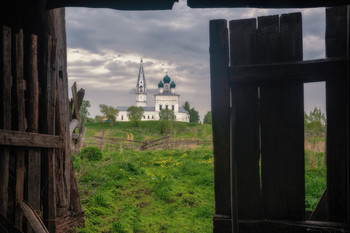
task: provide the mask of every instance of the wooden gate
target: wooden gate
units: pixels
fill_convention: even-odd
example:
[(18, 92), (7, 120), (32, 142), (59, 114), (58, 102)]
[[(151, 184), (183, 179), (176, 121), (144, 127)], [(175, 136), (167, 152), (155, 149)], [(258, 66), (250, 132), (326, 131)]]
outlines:
[[(303, 61), (302, 34), (302, 13), (286, 14), (231, 21), (227, 30), (227, 20), (214, 20), (210, 22), (210, 51), (213, 131), (214, 144), (215, 202), (216, 206), (214, 218), (214, 232), (303, 232), (332, 230), (336, 232), (349, 229), (350, 217), (349, 169), (348, 98), (349, 84), (348, 75), (348, 59), (349, 18), (346, 6), (326, 9), (326, 59), (307, 61)], [(311, 222), (305, 216), (304, 125), (303, 83), (326, 81), (327, 141), (327, 194), (323, 202), (314, 212), (322, 212), (325, 217), (317, 218), (315, 213), (313, 220), (325, 222)]]
[[(21, 30), (14, 32), (9, 28), (2, 25), (0, 35), (0, 128), (0, 232), (11, 232), (35, 232), (43, 226), (37, 225), (38, 221), (30, 221), (32, 216), (22, 216), (31, 213), (24, 203), (28, 204), (42, 217), (49, 232), (55, 232), (59, 223), (59, 217), (66, 217), (69, 211), (75, 214), (81, 214), (82, 212), (70, 156), (69, 145), (68, 114), (68, 98), (63, 98), (65, 85), (62, 72), (58, 64), (57, 41), (54, 37), (38, 38), (31, 34), (27, 35)], [(45, 45), (40, 48), (38, 44)]]

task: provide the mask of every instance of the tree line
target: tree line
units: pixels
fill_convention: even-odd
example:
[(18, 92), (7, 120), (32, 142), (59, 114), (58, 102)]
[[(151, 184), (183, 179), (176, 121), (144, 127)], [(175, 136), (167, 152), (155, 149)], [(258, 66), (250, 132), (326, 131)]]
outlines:
[[(87, 108), (91, 107), (89, 100), (83, 100), (80, 110), (81, 118), (83, 123), (94, 122), (101, 122), (104, 116), (95, 116), (95, 119), (89, 118), (90, 114)], [(112, 124), (116, 123), (116, 118), (119, 112), (117, 108), (103, 104), (99, 104), (100, 111), (108, 120)], [(143, 107), (132, 106), (127, 109), (128, 115), (130, 121), (135, 123), (137, 127), (143, 116), (144, 112)], [(200, 117), (198, 111), (193, 107), (191, 107), (189, 102), (185, 100), (185, 102), (182, 106), (189, 114), (189, 122), (200, 123)], [(175, 115), (173, 111), (169, 109), (164, 109), (160, 111), (159, 116), (160, 120), (166, 120), (171, 121), (175, 120)], [(211, 124), (211, 111), (208, 111), (204, 117), (203, 122), (205, 124)]]

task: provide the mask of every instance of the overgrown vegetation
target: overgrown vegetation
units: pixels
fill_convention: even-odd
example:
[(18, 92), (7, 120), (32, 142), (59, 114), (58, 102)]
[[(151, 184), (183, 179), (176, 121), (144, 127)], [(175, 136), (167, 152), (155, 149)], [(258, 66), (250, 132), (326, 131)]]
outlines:
[[(77, 229), (78, 232), (187, 232), (212, 232), (212, 216), (214, 212), (213, 158), (211, 146), (204, 146), (179, 150), (140, 151), (123, 150), (118, 152), (102, 151), (102, 155), (96, 159), (90, 159), (83, 150), (79, 155), (73, 155), (73, 161), (82, 201), (86, 216), (86, 228)], [(324, 152), (320, 149), (310, 148), (305, 151), (305, 187), (306, 191), (305, 204), (307, 210), (312, 210), (316, 205), (326, 186), (326, 170)], [(141, 121), (137, 128), (133, 122), (117, 122), (112, 127), (107, 123), (101, 123), (87, 124), (88, 130), (86, 136), (100, 135), (103, 129), (106, 136), (111, 137), (126, 138), (128, 133), (132, 133), (135, 140), (150, 140), (162, 137), (162, 121)], [(168, 133), (174, 138), (209, 140), (212, 138), (211, 125), (194, 123), (172, 122), (171, 129)], [(87, 149), (95, 154), (100, 153), (92, 149)]]
[(72, 156), (86, 217), (86, 227), (77, 232), (206, 232), (212, 232), (212, 215), (214, 211), (213, 166), (213, 158), (210, 148), (198, 148), (191, 150), (167, 150), (138, 152), (134, 151), (112, 152), (104, 151), (102, 160), (96, 162), (92, 162), (79, 156)]

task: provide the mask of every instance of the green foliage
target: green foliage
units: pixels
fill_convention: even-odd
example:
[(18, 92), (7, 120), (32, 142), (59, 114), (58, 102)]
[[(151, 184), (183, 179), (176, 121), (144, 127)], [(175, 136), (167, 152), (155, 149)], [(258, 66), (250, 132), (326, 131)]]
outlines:
[(175, 115), (173, 111), (169, 109), (163, 109), (159, 112), (159, 116), (160, 120), (166, 120), (171, 121), (175, 120)]
[(194, 107), (191, 108), (189, 102), (187, 101), (183, 104), (183, 108), (189, 113), (190, 117), (190, 122), (200, 123), (199, 122), (199, 114), (197, 110), (196, 111)]
[(203, 122), (203, 124), (212, 124), (212, 115), (211, 111), (208, 111), (204, 117)]
[(325, 132), (326, 124), (326, 117), (319, 108), (315, 107), (314, 109), (307, 114), (308, 113), (304, 112), (304, 125), (306, 137), (310, 137), (324, 136)]
[(135, 126), (138, 126), (140, 121), (141, 121), (141, 119), (143, 115), (144, 111), (142, 107), (132, 106), (131, 106), (127, 109), (127, 113), (130, 121), (135, 123)]
[(97, 147), (86, 147), (82, 149), (79, 154), (82, 158), (86, 158), (90, 161), (97, 161), (101, 160), (102, 156), (102, 151)]
[(88, 121), (88, 117), (90, 114), (88, 110), (89, 107), (91, 107), (89, 100), (84, 100), (83, 99), (82, 104), (80, 108), (80, 114), (82, 122), (83, 123), (87, 123)]
[(95, 123), (102, 122), (102, 119), (103, 117), (99, 115), (96, 115), (94, 119), (94, 121), (97, 122)]
[(104, 104), (101, 104), (99, 105), (100, 109), (101, 113), (102, 113), (107, 117), (110, 122), (110, 125), (113, 125), (116, 121), (116, 116), (118, 115), (119, 111), (115, 108), (111, 106), (108, 106)]

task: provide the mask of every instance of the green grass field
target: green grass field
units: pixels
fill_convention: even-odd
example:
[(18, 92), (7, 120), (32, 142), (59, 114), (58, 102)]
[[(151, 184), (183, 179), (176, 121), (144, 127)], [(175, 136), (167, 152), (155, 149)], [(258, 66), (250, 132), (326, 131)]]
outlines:
[[(73, 155), (73, 161), (80, 191), (82, 204), (86, 214), (86, 228), (77, 229), (78, 232), (202, 232), (212, 232), (212, 216), (214, 212), (214, 192), (213, 159), (211, 145), (188, 149), (145, 151), (130, 151), (126, 150), (115, 152), (104, 150), (100, 161), (90, 161), (83, 156)], [(305, 158), (306, 209), (311, 210), (315, 207), (326, 185), (326, 169), (323, 163), (323, 153), (307, 152)], [(150, 138), (158, 138), (162, 136), (158, 122), (141, 122), (140, 127), (133, 127), (131, 123), (124, 122), (111, 126), (105, 123), (88, 124), (87, 136), (100, 135), (101, 131), (105, 129), (105, 136), (126, 138), (126, 132), (133, 133), (135, 140), (144, 140)], [(173, 126), (171, 136), (178, 138), (190, 138), (211, 139), (211, 126), (181, 123)], [(310, 157), (314, 163), (310, 166)]]

